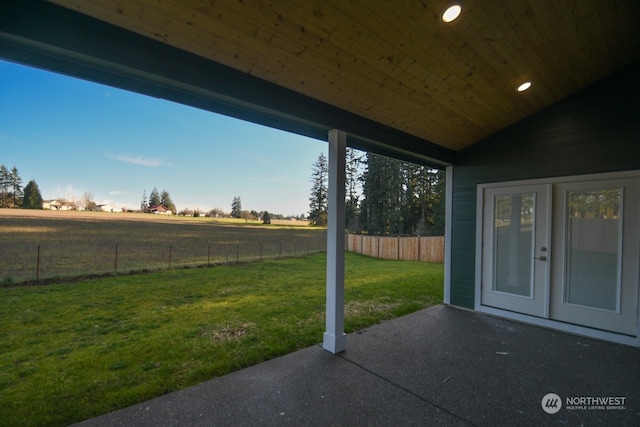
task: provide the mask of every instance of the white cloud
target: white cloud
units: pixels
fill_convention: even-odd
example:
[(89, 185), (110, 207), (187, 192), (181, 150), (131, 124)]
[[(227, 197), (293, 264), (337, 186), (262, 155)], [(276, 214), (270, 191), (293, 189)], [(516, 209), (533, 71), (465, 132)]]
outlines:
[(125, 195), (129, 194), (127, 192), (119, 190), (112, 190), (114, 191), (109, 191), (108, 194), (114, 196)]
[(134, 157), (127, 154), (122, 154), (114, 155), (107, 153), (106, 156), (113, 159), (123, 162), (142, 166), (155, 167), (162, 166), (166, 165), (164, 161), (160, 159), (152, 158), (147, 158), (140, 156)]

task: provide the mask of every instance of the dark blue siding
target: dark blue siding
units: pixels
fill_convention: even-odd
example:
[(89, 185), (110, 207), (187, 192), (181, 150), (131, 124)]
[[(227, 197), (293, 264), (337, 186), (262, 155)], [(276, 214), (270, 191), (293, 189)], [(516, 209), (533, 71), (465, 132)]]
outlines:
[(470, 308), (474, 307), (475, 267), (476, 194), (478, 184), (483, 183), (587, 174), (640, 169), (640, 64), (636, 64), (589, 87), (568, 99), (545, 110), (487, 139), (476, 144), (460, 154), (454, 170), (453, 189), (451, 284), (451, 304)]

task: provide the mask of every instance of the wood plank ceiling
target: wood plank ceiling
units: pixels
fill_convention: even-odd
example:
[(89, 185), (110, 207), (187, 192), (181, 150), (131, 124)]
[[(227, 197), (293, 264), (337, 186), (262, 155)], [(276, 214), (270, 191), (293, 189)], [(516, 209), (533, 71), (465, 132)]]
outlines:
[[(210, 0), (51, 0), (57, 4), (225, 65), (445, 147), (458, 151), (508, 126), (629, 64), (640, 61), (640, 0), (500, 0), (464, 1), (462, 15), (450, 24), (443, 23), (439, 16), (449, 0), (402, 1), (334, 0)], [(527, 79), (533, 82), (531, 89), (521, 94), (514, 89)]]

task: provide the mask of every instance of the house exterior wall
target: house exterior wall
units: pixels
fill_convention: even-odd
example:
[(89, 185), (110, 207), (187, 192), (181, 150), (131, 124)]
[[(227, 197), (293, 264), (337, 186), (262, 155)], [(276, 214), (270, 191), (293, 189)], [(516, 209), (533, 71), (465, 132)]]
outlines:
[[(477, 184), (631, 170), (640, 170), (640, 88), (636, 80), (640, 75), (640, 62), (629, 67), (589, 87), (568, 99), (545, 110), (473, 146), (461, 153), (453, 172), (452, 210), (451, 225), (450, 304), (473, 309), (475, 292), (476, 206)], [(533, 91), (522, 96), (536, 96)]]

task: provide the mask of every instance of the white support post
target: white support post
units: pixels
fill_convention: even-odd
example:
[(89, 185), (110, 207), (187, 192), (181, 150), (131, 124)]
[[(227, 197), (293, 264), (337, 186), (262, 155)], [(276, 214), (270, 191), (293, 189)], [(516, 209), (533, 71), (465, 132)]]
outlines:
[(326, 330), (323, 337), (323, 348), (334, 354), (340, 353), (346, 349), (346, 335), (344, 331), (344, 279), (345, 211), (345, 184), (346, 132), (334, 130), (329, 131), (329, 138), (328, 215), (326, 297)]
[(451, 298), (451, 258), (452, 224), (453, 202), (453, 183), (454, 167), (449, 165), (446, 169), (445, 219), (445, 249), (444, 272), (444, 304), (450, 304)]

